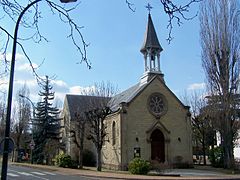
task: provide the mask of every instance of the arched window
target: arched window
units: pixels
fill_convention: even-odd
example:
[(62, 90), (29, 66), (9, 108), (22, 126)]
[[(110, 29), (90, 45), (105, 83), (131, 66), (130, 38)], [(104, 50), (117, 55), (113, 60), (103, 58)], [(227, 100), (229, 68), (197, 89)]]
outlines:
[(113, 121), (112, 126), (112, 145), (115, 145), (116, 143), (116, 125), (115, 121)]

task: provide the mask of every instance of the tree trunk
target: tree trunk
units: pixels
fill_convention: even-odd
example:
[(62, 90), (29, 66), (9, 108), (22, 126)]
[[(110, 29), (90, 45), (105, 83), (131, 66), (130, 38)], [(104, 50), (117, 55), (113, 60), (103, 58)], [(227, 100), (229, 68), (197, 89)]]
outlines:
[(16, 158), (17, 156), (16, 160), (16, 162), (21, 162), (22, 158), (20, 159), (18, 158), (22, 156), (18, 156), (19, 155), (20, 145), (20, 137), (21, 136), (17, 135), (16, 142), (16, 149), (17, 153), (15, 154), (17, 154)]
[(80, 136), (80, 140), (79, 155), (79, 168), (82, 169), (83, 167), (83, 155), (84, 141), (85, 126), (85, 122), (83, 121), (78, 122), (80, 123), (80, 129), (81, 127)]
[(230, 121), (226, 121), (225, 126), (225, 130), (223, 138), (223, 144), (224, 160), (224, 168), (230, 169), (234, 169), (234, 162), (233, 145), (233, 135)]
[(212, 151), (209, 153), (211, 153), (210, 156), (211, 154), (214, 158), (212, 160), (211, 165), (215, 164), (216, 163), (216, 159), (214, 153), (213, 149), (214, 151), (214, 144), (212, 144), (211, 147)]
[(83, 167), (83, 146), (80, 146), (79, 151), (79, 169), (82, 169)]
[(102, 169), (101, 155), (101, 150), (99, 147), (97, 150), (97, 171), (101, 171)]
[(234, 160), (233, 149), (231, 145), (229, 144), (231, 143), (226, 143), (224, 142), (223, 150), (224, 152), (224, 168), (230, 169), (234, 169)]
[(206, 165), (206, 147), (205, 142), (204, 140), (202, 145), (203, 147), (203, 164)]
[(205, 138), (205, 133), (204, 130), (202, 134), (203, 134), (202, 146), (203, 152), (203, 164), (206, 165), (206, 145), (205, 140), (206, 136)]

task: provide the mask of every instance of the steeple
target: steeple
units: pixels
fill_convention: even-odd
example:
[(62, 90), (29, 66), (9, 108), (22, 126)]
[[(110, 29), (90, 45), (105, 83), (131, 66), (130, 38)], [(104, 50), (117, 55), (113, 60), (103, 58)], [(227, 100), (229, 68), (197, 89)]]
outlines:
[[(152, 20), (150, 12), (149, 11), (148, 17), (148, 21), (143, 44), (141, 50), (140, 48), (140, 52), (144, 55), (144, 74), (141, 81), (148, 81), (150, 75), (158, 74), (161, 75), (162, 78), (163, 76), (162, 72), (161, 74), (160, 63), (160, 52), (163, 50), (158, 40), (158, 39)], [(149, 3), (147, 7), (149, 10), (150, 6)]]
[(152, 20), (150, 12), (148, 15), (148, 22), (147, 27), (144, 38), (144, 42), (140, 51), (144, 54), (147, 53), (148, 49), (149, 51), (150, 49), (159, 51), (159, 53), (163, 50), (158, 40), (158, 39)]

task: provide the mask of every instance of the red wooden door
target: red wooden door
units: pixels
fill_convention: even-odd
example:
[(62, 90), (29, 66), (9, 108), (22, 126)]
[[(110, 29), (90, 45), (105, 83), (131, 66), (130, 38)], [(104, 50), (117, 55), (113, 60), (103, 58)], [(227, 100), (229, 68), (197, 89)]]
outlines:
[(162, 132), (159, 130), (157, 129), (153, 131), (151, 135), (151, 159), (154, 160), (158, 160), (160, 162), (164, 162), (165, 160), (165, 149), (164, 136)]

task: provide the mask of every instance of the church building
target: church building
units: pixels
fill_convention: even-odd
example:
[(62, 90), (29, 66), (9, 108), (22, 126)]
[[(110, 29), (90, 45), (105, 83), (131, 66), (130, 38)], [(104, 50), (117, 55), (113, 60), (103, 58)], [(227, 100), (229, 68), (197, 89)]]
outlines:
[[(144, 41), (140, 51), (143, 55), (144, 67), (144, 72), (139, 82), (135, 85), (115, 96), (111, 98), (109, 105), (112, 112), (105, 120), (106, 125), (107, 139), (102, 149), (102, 158), (103, 166), (114, 169), (126, 170), (130, 161), (135, 157), (139, 157), (145, 160), (151, 161), (155, 161), (169, 165), (176, 166), (183, 166), (188, 167), (192, 166), (192, 148), (191, 129), (189, 107), (184, 105), (167, 86), (164, 79), (164, 75), (161, 70), (160, 63), (160, 55), (163, 50), (158, 40), (156, 32), (149, 12), (146, 32), (144, 37)], [(71, 122), (71, 113), (75, 112), (70, 108), (78, 109), (78, 111), (83, 111), (81, 103), (83, 96), (73, 95), (67, 95), (65, 99), (63, 114), (65, 122)], [(67, 152), (72, 156), (73, 143), (69, 142), (67, 146)], [(90, 146), (89, 143), (85, 142), (94, 152), (94, 146)]]

